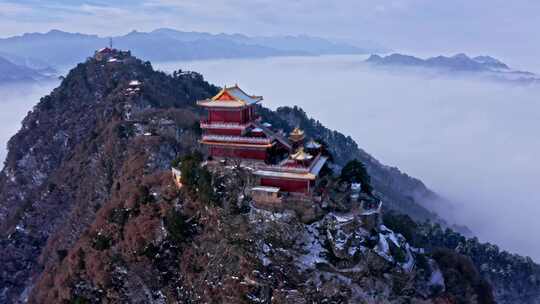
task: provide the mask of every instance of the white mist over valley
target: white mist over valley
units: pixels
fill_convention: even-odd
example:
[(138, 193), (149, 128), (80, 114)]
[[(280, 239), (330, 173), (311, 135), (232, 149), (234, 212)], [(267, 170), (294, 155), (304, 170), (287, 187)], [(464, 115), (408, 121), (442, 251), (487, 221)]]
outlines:
[(38, 102), (40, 98), (49, 93), (57, 84), (56, 80), (51, 82), (28, 83), (6, 84), (0, 85), (0, 157), (1, 161), (0, 168), (3, 168), (3, 162), (6, 156), (6, 147), (8, 140), (21, 128), (21, 122), (26, 115)]
[(456, 204), (452, 211), (440, 212), (446, 218), (468, 226), (481, 240), (496, 243), (503, 249), (533, 257), (536, 261), (540, 261), (540, 241), (534, 232), (539, 230), (540, 200), (539, 190), (540, 156), (540, 87), (515, 86), (499, 82), (480, 81), (473, 78), (453, 78), (430, 74), (375, 70), (362, 63), (364, 56), (322, 56), (258, 59), (199, 61), (156, 64), (158, 68), (167, 71), (181, 69), (201, 72), (209, 81), (218, 85), (231, 85), (237, 82), (250, 93), (265, 96), (264, 105), (273, 108), (285, 105), (299, 105), (310, 115), (330, 127), (353, 137), (362, 148), (386, 164), (399, 167), (403, 172), (421, 179), (430, 188)]

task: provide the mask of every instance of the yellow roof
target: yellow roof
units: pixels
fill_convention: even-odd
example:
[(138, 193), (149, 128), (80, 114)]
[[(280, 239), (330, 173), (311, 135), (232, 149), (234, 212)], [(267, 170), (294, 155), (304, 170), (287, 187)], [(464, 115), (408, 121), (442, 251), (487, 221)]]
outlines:
[(255, 104), (263, 100), (262, 96), (249, 95), (244, 91), (237, 85), (229, 88), (225, 86), (218, 94), (211, 98), (206, 100), (199, 101), (196, 103), (202, 106), (217, 107), (238, 107)]
[(292, 160), (293, 159), (299, 161), (309, 160), (313, 158), (313, 157), (311, 154), (304, 152), (303, 148), (299, 148), (298, 151), (290, 156)]
[(274, 178), (299, 179), (308, 180), (316, 180), (323, 166), (329, 158), (319, 155), (313, 162), (307, 172), (300, 172), (295, 168), (289, 168), (281, 166), (277, 168), (269, 167), (263, 167), (260, 169), (255, 171), (254, 174), (260, 176)]
[(297, 142), (301, 141), (305, 138), (304, 133), (305, 132), (297, 127), (289, 134), (289, 139), (292, 141)]
[(300, 136), (304, 135), (304, 131), (297, 127), (296, 128), (295, 127), (291, 133), (290, 132), (291, 137), (292, 135), (296, 136)]
[(283, 171), (261, 170), (255, 170), (254, 174), (259, 176), (273, 178), (297, 179), (308, 180), (314, 180), (318, 177), (317, 176), (311, 173), (300, 173)]

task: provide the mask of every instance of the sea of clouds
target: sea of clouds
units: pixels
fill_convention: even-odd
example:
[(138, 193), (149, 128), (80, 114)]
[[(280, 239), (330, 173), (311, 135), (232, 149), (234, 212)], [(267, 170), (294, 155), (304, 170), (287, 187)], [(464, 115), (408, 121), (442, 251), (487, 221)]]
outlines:
[(0, 168), (3, 168), (3, 162), (7, 153), (6, 146), (9, 139), (20, 129), (22, 120), (31, 109), (38, 103), (40, 98), (50, 92), (57, 84), (54, 80), (50, 82), (5, 84), (0, 84)]
[(536, 261), (540, 261), (540, 239), (536, 232), (540, 230), (540, 138), (540, 88), (477, 80), (473, 77), (455, 77), (422, 71), (375, 70), (362, 63), (363, 56), (324, 56), (320, 57), (299, 57), (244, 60), (224, 60), (166, 63), (156, 66), (166, 71), (178, 69), (199, 71), (210, 81), (218, 85), (231, 85), (237, 82), (249, 93), (265, 96), (264, 105), (274, 108), (285, 105), (299, 105), (309, 114), (328, 126), (353, 137), (361, 147), (386, 164), (399, 167), (403, 171), (424, 181), (430, 188), (452, 201), (455, 206), (450, 210), (441, 207), (443, 217), (468, 226), (481, 240), (495, 243), (504, 249), (533, 257)]

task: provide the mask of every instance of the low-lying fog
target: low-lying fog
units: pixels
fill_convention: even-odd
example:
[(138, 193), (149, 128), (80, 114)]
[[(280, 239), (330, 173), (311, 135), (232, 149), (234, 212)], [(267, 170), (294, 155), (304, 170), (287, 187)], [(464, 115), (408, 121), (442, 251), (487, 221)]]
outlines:
[(20, 129), (22, 120), (26, 115), (38, 102), (41, 97), (49, 93), (57, 84), (54, 80), (50, 82), (9, 84), (1, 84), (0, 87), (0, 168), (3, 168), (3, 163), (6, 156), (6, 149), (7, 141)]
[(511, 86), (506, 84), (464, 79), (437, 77), (418, 74), (375, 71), (360, 63), (363, 57), (338, 56), (307, 58), (281, 58), (246, 60), (225, 60), (158, 64), (158, 68), (169, 71), (179, 68), (201, 72), (209, 81), (219, 85), (238, 83), (250, 93), (265, 96), (264, 104), (272, 108), (284, 105), (299, 105), (311, 115), (330, 127), (351, 135), (361, 147), (386, 164), (397, 166), (403, 171), (422, 180), (432, 189), (460, 205), (453, 214), (445, 216), (467, 225), (483, 240), (493, 242), (510, 251), (528, 255), (540, 261), (540, 195), (540, 88)]

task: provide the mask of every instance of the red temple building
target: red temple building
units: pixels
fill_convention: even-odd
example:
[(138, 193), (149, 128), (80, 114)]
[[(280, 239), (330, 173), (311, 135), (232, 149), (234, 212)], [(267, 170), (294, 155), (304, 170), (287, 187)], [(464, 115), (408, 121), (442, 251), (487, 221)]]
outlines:
[(291, 150), (289, 156), (276, 165), (261, 166), (254, 174), (260, 178), (260, 185), (265, 187), (278, 188), (284, 192), (291, 192), (309, 194), (312, 190), (322, 168), (328, 159), (321, 155), (320, 145), (316, 146), (312, 140), (310, 143), (309, 152), (304, 151), (309, 145), (305, 145), (305, 134), (301, 129), (295, 128), (289, 135), (288, 139), (291, 146)]
[(320, 154), (315, 156), (305, 152), (301, 146), (298, 151), (287, 158), (277, 165), (269, 165), (260, 167), (254, 174), (259, 177), (261, 186), (277, 188), (284, 192), (292, 192), (309, 194), (314, 186), (321, 170), (328, 159)]
[(260, 96), (249, 95), (236, 85), (229, 88), (225, 87), (217, 95), (210, 99), (199, 101), (198, 105), (208, 110), (208, 116), (206, 120), (201, 121), (200, 125), (203, 130), (203, 136), (201, 142), (208, 147), (210, 156), (217, 158), (234, 158), (266, 161), (269, 157), (269, 150), (277, 144), (287, 149), (290, 148), (290, 144), (278, 134), (272, 132), (257, 121), (254, 109), (255, 105), (264, 99)]
[(294, 129), (287, 138), (280, 133), (271, 130), (269, 125), (261, 123), (255, 112), (255, 107), (263, 98), (259, 96), (248, 95), (236, 85), (229, 88), (225, 87), (213, 98), (197, 102), (198, 105), (208, 110), (208, 118), (200, 122), (203, 133), (201, 143), (208, 147), (209, 155), (214, 158), (230, 158), (260, 161), (255, 174), (258, 178), (260, 186), (253, 189), (260, 192), (268, 191), (268, 196), (274, 197), (278, 191), (310, 194), (315, 184), (320, 172), (327, 160), (320, 152), (320, 146), (312, 141), (307, 144), (304, 143), (305, 136), (303, 131), (298, 128)]

